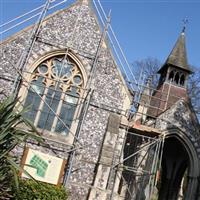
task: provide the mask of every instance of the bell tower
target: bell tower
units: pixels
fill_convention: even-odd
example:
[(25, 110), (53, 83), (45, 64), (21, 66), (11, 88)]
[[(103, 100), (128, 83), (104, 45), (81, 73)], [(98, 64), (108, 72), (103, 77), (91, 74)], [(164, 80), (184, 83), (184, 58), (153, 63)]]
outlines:
[(187, 84), (188, 78), (189, 76), (192, 72), (188, 65), (185, 41), (185, 27), (184, 27), (176, 43), (163, 66), (162, 66), (158, 72), (160, 74), (160, 78), (159, 83), (155, 92), (153, 92), (150, 102), (150, 107), (148, 111), (148, 115), (151, 117), (155, 117), (157, 116), (166, 110), (175, 103), (181, 98), (186, 99), (188, 98), (187, 89)]

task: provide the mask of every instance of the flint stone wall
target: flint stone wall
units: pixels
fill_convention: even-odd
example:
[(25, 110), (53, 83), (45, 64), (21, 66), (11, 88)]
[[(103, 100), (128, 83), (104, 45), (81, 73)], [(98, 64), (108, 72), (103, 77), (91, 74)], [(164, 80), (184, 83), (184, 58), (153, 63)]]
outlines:
[[(95, 175), (95, 169), (99, 156), (104, 135), (106, 131), (107, 122), (110, 112), (117, 111), (118, 109), (122, 109), (125, 100), (129, 94), (123, 82), (120, 74), (116, 66), (109, 48), (104, 41), (104, 43), (99, 55), (96, 73), (93, 80), (94, 92), (83, 126), (80, 136), (80, 142), (84, 145), (89, 145), (80, 150), (77, 150), (73, 165), (69, 188), (70, 188), (71, 199), (76, 200), (80, 199), (82, 200), (86, 199)], [(46, 18), (42, 25), (37, 39), (34, 45), (26, 67), (24, 70), (29, 71), (30, 66), (38, 59), (42, 56), (56, 50), (66, 49), (68, 46), (77, 55), (84, 65), (86, 73), (89, 76), (96, 51), (100, 40), (101, 34), (97, 20), (91, 8), (91, 6), (86, 3), (81, 4), (81, 1), (79, 1), (67, 9), (58, 12)], [(32, 27), (28, 27), (5, 41), (0, 45), (1, 51), (0, 61), (1, 65), (0, 70), (0, 78), (1, 90), (5, 90), (7, 95), (11, 94), (13, 83), (17, 75), (17, 63), (21, 54), (25, 48), (32, 29)], [(66, 158), (68, 157), (69, 146), (64, 146), (59, 143), (48, 141), (48, 144), (55, 150), (53, 151), (45, 147), (37, 146), (37, 144), (29, 144), (30, 147), (34, 148), (46, 153), (53, 155), (57, 154), (59, 157)], [(18, 149), (19, 156), (22, 154), (22, 150)]]
[(190, 103), (183, 100), (179, 100), (169, 109), (159, 116), (159, 117), (156, 121), (156, 128), (161, 130), (164, 131), (171, 128), (176, 128), (183, 132), (189, 139), (193, 144), (197, 152), (199, 160), (200, 158), (200, 143), (199, 139), (200, 135), (199, 123), (194, 111)]

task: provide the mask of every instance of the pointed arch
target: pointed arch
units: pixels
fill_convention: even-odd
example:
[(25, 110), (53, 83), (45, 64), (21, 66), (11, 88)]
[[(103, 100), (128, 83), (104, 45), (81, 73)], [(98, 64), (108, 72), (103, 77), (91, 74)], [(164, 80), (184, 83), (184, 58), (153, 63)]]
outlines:
[[(187, 167), (188, 171), (188, 177), (186, 189), (184, 199), (192, 199), (196, 200), (197, 199), (198, 191), (198, 181), (200, 174), (200, 163), (194, 144), (186, 134), (180, 130), (176, 128), (169, 128), (169, 129), (165, 131), (166, 136), (166, 140), (171, 140), (168, 144), (173, 140), (176, 141), (175, 145), (170, 146), (171, 153), (168, 158), (164, 156), (167, 156), (163, 154), (163, 158), (162, 162), (164, 166), (163, 170), (168, 173), (163, 174), (162, 178), (165, 182), (161, 183), (161, 189), (159, 192), (159, 200), (162, 199), (168, 199), (169, 197), (174, 200), (178, 198), (177, 197), (179, 190), (181, 177), (183, 177), (184, 171)], [(174, 160), (170, 160), (170, 158), (176, 151), (183, 152), (187, 159), (188, 160), (186, 166), (180, 163), (184, 160), (180, 160), (179, 166), (177, 169), (177, 163), (175, 168), (175, 163), (179, 162), (179, 157), (177, 157), (176, 161)], [(169, 171), (171, 171), (173, 175), (171, 178), (169, 175)], [(180, 176), (180, 174), (181, 169), (182, 170), (182, 174)]]
[(28, 79), (28, 83), (24, 81), (21, 91), (25, 90), (24, 91), (23, 99), (25, 107), (29, 106), (29, 110), (26, 114), (26, 117), (32, 121), (35, 125), (37, 127), (44, 130), (66, 136), (68, 133), (72, 124), (77, 108), (79, 102), (84, 93), (84, 89), (86, 85), (87, 79), (86, 73), (82, 64), (76, 55), (69, 51), (67, 55), (65, 55), (66, 51), (55, 51), (47, 54), (43, 56), (34, 63), (26, 74), (26, 79)]

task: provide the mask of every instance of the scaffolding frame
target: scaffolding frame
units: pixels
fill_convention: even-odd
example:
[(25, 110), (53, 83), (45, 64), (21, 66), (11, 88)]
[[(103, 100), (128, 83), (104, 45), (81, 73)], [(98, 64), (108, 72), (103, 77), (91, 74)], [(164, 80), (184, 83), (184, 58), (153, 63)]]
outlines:
[[(108, 38), (110, 46), (113, 51), (116, 60), (116, 65), (125, 76), (126, 78), (126, 82), (131, 89), (140, 96), (142, 92), (142, 88), (146, 87), (145, 85), (139, 84), (134, 75), (114, 31), (110, 23), (110, 12), (107, 17), (100, 0), (92, 0), (94, 7), (102, 25), (103, 29), (95, 55), (90, 55), (93, 61), (89, 79), (85, 87), (81, 88), (85, 94), (83, 98), (80, 98), (79, 109), (80, 107), (80, 113), (78, 117), (73, 120), (79, 120), (78, 126), (75, 134), (70, 131), (69, 127), (67, 127), (65, 123), (55, 112), (47, 102), (37, 93), (28, 80), (24, 77), (23, 73), (29, 73), (25, 69), (32, 50), (36, 41), (46, 42), (38, 36), (41, 26), (47, 14), (48, 10), (52, 9), (68, 1), (66, 0), (59, 1), (55, 0), (47, 0), (46, 3), (10, 21), (0, 25), (0, 28), (7, 27), (0, 34), (5, 33), (22, 24), (36, 17), (39, 17), (35, 24), (32, 32), (29, 38), (28, 44), (25, 50), (22, 54), (17, 65), (11, 64), (18, 74), (18, 76), (15, 81), (13, 89), (14, 89), (16, 96), (19, 90), (20, 83), (23, 81), (27, 83), (32, 89), (41, 99), (44, 103), (55, 115), (74, 137), (74, 141), (67, 153), (69, 154), (68, 167), (63, 181), (66, 186), (68, 185), (72, 169), (74, 157), (77, 150), (91, 145), (91, 143), (83, 144), (79, 141), (79, 138), (89, 106), (97, 106), (101, 109), (105, 109), (106, 104), (102, 107), (91, 103), (91, 99), (93, 95), (94, 89), (91, 83), (93, 81), (97, 66), (99, 53), (101, 49), (102, 43), (106, 38)], [(148, 184), (150, 185), (149, 193), (149, 197), (153, 195), (153, 190), (157, 182), (156, 175), (157, 170), (159, 170), (161, 166), (162, 154), (165, 138), (164, 133), (155, 138), (145, 136), (145, 135), (130, 132), (131, 127), (129, 123), (125, 128), (125, 136), (120, 154), (120, 161), (116, 162), (114, 153), (109, 180), (107, 184), (112, 186), (109, 198), (111, 200), (115, 198), (114, 184), (117, 177), (125, 181), (126, 178), (124, 177), (123, 172), (127, 172), (134, 175), (135, 177), (140, 176), (140, 177), (149, 176)], [(133, 152), (128, 157), (123, 157), (127, 137), (131, 135), (141, 138), (142, 141), (148, 139), (151, 141), (139, 147), (139, 149)], [(154, 147), (154, 155), (151, 164), (148, 169), (149, 170), (139, 169), (152, 149)], [(110, 108), (109, 112), (114, 112), (123, 116), (128, 117), (130, 114), (135, 115), (137, 111), (127, 110), (122, 110), (115, 108)], [(61, 46), (66, 49), (64, 59), (67, 59), (69, 49), (73, 48), (72, 41), (73, 43), (73, 37), (71, 42), (65, 46), (58, 42), (45, 41), (52, 45)], [(124, 163), (132, 159), (138, 159), (139, 156), (141, 159), (137, 165), (128, 166)], [(130, 196), (131, 200), (135, 198), (133, 193), (128, 186), (127, 190)], [(132, 104), (138, 104), (140, 103), (139, 99), (135, 98)], [(164, 101), (166, 106), (168, 98), (165, 100), (155, 97), (160, 101)], [(79, 17), (78, 17), (73, 29), (75, 33), (76, 23), (78, 23)], [(111, 176), (114, 172), (114, 180), (112, 185), (112, 179)], [(141, 151), (147, 151), (142, 157), (141, 155)], [(145, 106), (155, 108), (147, 103)], [(154, 88), (147, 87), (148, 89), (156, 91)], [(51, 6), (51, 3), (57, 3), (55, 4)], [(55, 91), (57, 90), (57, 86), (55, 86)], [(150, 99), (153, 96), (148, 95)], [(22, 19), (19, 23), (17, 20)], [(49, 140), (45, 136), (44, 139)], [(27, 16), (27, 19), (22, 18)], [(56, 82), (59, 83), (60, 79)], [(29, 14), (33, 14), (30, 17)], [(12, 24), (16, 21), (16, 24)], [(158, 120), (164, 120), (163, 118)], [(10, 27), (6, 26), (10, 25)], [(52, 98), (53, 101), (54, 96)], [(63, 62), (62, 67), (63, 69)], [(146, 113), (139, 113), (142, 114)], [(179, 97), (173, 96), (179, 98)]]
[[(146, 183), (146, 187), (149, 186), (149, 193), (147, 198), (150, 199), (153, 194), (154, 189), (157, 183), (157, 178), (156, 176), (161, 167), (161, 162), (163, 150), (165, 134), (162, 134), (156, 137), (149, 137), (132, 132), (126, 130), (126, 136), (124, 140), (123, 148), (121, 150), (121, 158), (122, 158), (119, 162), (112, 165), (111, 169), (113, 169), (115, 176), (112, 187), (109, 197), (110, 200), (115, 200), (116, 196), (127, 199), (134, 200), (139, 200), (141, 195), (140, 188), (137, 188), (138, 185), (141, 186), (140, 179), (147, 179), (148, 183)], [(135, 150), (126, 157), (122, 157), (126, 150), (126, 144), (128, 135), (135, 137), (135, 144), (139, 145), (138, 140), (146, 140), (148, 141), (139, 146), (139, 148), (133, 149), (132, 147), (131, 151)], [(120, 180), (120, 184), (122, 180), (124, 185), (128, 184), (125, 193), (127, 195), (123, 196), (119, 191), (123, 189), (123, 185), (119, 186), (118, 193), (114, 190), (115, 184), (115, 180), (117, 177), (117, 175)], [(128, 177), (132, 177), (131, 182), (135, 184), (135, 190), (131, 192), (131, 188), (129, 188), (134, 186), (129, 184), (130, 178), (127, 183), (126, 179), (126, 173)], [(149, 157), (152, 153), (151, 151), (155, 152), (153, 158), (149, 164), (148, 162)], [(126, 162), (132, 162), (134, 160), (130, 167)], [(147, 166), (140, 166), (143, 164), (147, 161)], [(144, 156), (141, 154), (145, 152)], [(145, 185), (141, 185), (143, 186), (143, 191)], [(127, 130), (129, 130), (129, 128), (126, 127)], [(145, 167), (147, 169), (142, 169)], [(136, 177), (141, 177), (139, 178)], [(130, 145), (131, 148), (131, 144)]]

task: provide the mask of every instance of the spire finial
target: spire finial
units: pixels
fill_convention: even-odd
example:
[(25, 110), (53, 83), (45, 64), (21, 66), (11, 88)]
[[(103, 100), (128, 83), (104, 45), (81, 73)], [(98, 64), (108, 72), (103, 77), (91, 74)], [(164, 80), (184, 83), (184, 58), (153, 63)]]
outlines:
[(185, 18), (182, 20), (183, 24), (182, 34), (184, 34), (185, 33), (186, 25), (189, 21), (187, 18), (188, 17)]

